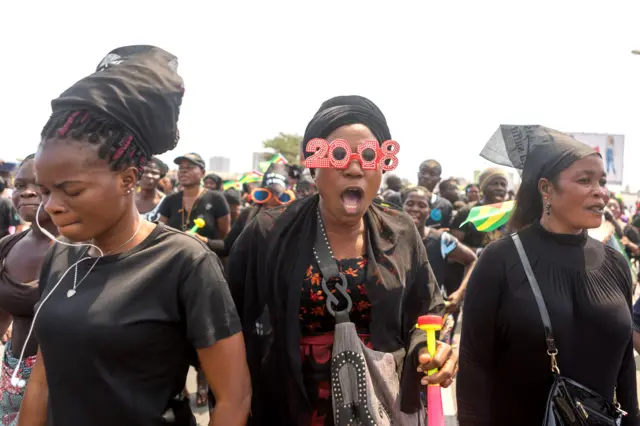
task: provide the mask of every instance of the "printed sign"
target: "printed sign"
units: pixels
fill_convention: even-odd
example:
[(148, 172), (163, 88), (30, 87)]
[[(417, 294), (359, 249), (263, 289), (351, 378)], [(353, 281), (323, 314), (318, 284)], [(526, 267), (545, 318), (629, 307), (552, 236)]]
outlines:
[(621, 185), (623, 180), (623, 161), (624, 145), (625, 139), (623, 135), (601, 134), (579, 133), (567, 133), (577, 140), (590, 146), (600, 153), (603, 159), (608, 178), (607, 180), (609, 184)]

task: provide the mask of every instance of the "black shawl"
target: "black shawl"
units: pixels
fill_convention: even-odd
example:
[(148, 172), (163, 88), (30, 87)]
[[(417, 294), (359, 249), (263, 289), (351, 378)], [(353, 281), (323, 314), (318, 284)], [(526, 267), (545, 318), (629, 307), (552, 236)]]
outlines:
[[(312, 249), (317, 226), (316, 211), (320, 196), (314, 195), (275, 209), (263, 209), (248, 226), (233, 246), (228, 265), (229, 284), (239, 312), (242, 317), (253, 386), (252, 425), (278, 424), (284, 426), (310, 425), (311, 408), (304, 391), (299, 343), (301, 337), (299, 321), (300, 288), (306, 269), (313, 260)], [(427, 259), (427, 253), (411, 218), (399, 210), (384, 206), (376, 199), (364, 216), (367, 231), (366, 248), (368, 257), (366, 290), (372, 306), (372, 320), (370, 326), (371, 342), (376, 350), (394, 353), (401, 376), (402, 411), (413, 412), (422, 408), (419, 398), (421, 375), (416, 372), (418, 350), (425, 345), (425, 333), (415, 329), (417, 317), (429, 313), (443, 314), (445, 304)], [(268, 338), (256, 336), (255, 324), (264, 314), (266, 307), (272, 331)]]

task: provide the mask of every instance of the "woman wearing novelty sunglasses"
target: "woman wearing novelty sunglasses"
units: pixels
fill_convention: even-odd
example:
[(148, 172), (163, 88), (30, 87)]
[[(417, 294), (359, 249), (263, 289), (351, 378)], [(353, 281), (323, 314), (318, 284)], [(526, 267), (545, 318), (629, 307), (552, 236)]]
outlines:
[[(444, 302), (428, 263), (426, 251), (412, 219), (402, 211), (385, 207), (374, 199), (380, 186), (383, 172), (397, 166), (398, 145), (391, 137), (384, 115), (370, 100), (357, 96), (344, 96), (326, 101), (307, 126), (302, 148), (317, 185), (318, 193), (275, 209), (265, 210), (249, 223), (232, 248), (228, 264), (229, 285), (243, 323), (254, 391), (251, 424), (334, 425), (332, 398), (340, 398), (331, 379), (331, 367), (341, 365), (329, 361), (334, 342), (340, 344), (334, 312), (342, 310), (355, 325), (358, 336), (355, 341), (387, 356), (392, 352), (398, 376), (390, 380), (401, 385), (391, 397), (401, 403), (385, 407), (395, 420), (404, 414), (413, 420), (405, 425), (422, 424), (424, 411), (420, 398), (421, 386), (428, 383), (450, 385), (457, 369), (457, 358), (448, 345), (440, 343), (436, 356), (431, 359), (424, 348), (426, 335), (415, 327), (419, 316), (430, 313), (444, 314)], [(440, 367), (439, 373), (428, 378), (421, 372)], [(261, 333), (265, 320), (274, 333)], [(340, 274), (323, 276), (327, 266)], [(373, 386), (385, 386), (384, 380), (375, 380)]]

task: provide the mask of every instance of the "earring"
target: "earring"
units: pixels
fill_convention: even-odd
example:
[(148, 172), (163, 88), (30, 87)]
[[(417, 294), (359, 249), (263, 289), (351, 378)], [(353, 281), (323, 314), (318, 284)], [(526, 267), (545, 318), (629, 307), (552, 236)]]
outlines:
[(126, 195), (130, 194), (132, 191), (131, 187), (130, 189), (127, 190), (125, 194)]
[(550, 217), (551, 205), (548, 201), (547, 201), (544, 208), (545, 212), (545, 214), (549, 217)]

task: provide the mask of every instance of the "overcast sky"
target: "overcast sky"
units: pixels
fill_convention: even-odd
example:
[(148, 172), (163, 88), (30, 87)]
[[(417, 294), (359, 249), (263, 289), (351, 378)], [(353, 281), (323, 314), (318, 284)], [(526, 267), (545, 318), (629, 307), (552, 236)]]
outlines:
[(230, 157), (232, 171), (242, 172), (251, 166), (251, 152), (261, 149), (262, 141), (282, 131), (302, 134), (310, 118), (323, 100), (336, 95), (361, 94), (376, 102), (388, 119), (392, 134), (401, 146), (399, 174), (414, 180), (418, 164), (426, 158), (437, 158), (444, 165), (444, 175), (473, 176), (473, 170), (485, 166), (477, 154), (499, 124), (539, 124), (565, 131), (624, 134), (626, 138), (624, 180), (633, 186), (640, 187), (640, 168), (630, 159), (640, 156), (640, 125), (638, 103), (640, 92), (640, 56), (631, 55), (631, 49), (640, 49), (640, 1), (527, 1), (474, 1), (441, 2), (431, 1), (268, 1), (216, 2), (214, 6), (197, 6), (215, 2), (115, 0), (104, 2), (60, 0), (39, 2), (5, 2), (0, 9), (0, 37), (4, 64), (0, 69), (3, 99), (0, 108), (2, 135), (0, 158), (10, 160), (34, 152), (50, 110), (49, 101), (83, 76), (93, 72), (100, 59), (114, 47), (132, 44), (155, 44), (178, 56), (186, 88), (180, 123), (182, 138), (176, 150), (162, 157), (170, 160), (180, 153), (195, 151), (206, 157), (221, 155)]

